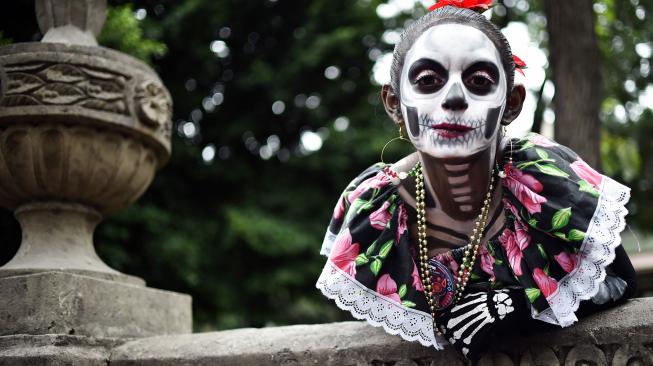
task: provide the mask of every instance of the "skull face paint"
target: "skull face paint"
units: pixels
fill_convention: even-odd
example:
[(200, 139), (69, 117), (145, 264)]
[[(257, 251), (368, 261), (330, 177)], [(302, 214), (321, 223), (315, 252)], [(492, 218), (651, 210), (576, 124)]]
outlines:
[(481, 31), (471, 26), (452, 23), (435, 25), (423, 33), (415, 42), (406, 55), (400, 81), (400, 101), (410, 138), (417, 150), (436, 158), (453, 158), (466, 157), (488, 148), (495, 144), (500, 126), (499, 122), (505, 107), (507, 92), (507, 83), (499, 52), (491, 40)]

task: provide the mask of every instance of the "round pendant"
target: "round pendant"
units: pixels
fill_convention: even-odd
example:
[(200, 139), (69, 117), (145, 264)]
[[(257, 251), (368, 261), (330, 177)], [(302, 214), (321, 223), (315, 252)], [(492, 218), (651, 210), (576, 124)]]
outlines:
[(427, 263), (430, 274), (432, 290), (432, 294), (435, 306), (437, 311), (445, 309), (454, 302), (456, 288), (455, 287), (454, 277), (451, 271), (442, 263), (434, 258), (430, 258)]

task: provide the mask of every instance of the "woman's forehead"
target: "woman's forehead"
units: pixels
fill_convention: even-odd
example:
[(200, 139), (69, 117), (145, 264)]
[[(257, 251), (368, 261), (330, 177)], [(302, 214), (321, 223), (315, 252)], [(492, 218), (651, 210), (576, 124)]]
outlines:
[(489, 37), (480, 30), (472, 26), (456, 23), (445, 23), (436, 25), (428, 29), (421, 35), (418, 38), (407, 53), (405, 65), (408, 66), (413, 62), (421, 58), (431, 58), (441, 63), (445, 67), (458, 61), (468, 62), (481, 61), (488, 61), (500, 65), (500, 54), (496, 47)]

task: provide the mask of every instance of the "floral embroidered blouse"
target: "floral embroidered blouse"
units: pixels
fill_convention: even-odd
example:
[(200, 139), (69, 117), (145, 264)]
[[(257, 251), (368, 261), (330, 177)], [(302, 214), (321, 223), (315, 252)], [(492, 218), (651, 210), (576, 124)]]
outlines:
[[(606, 275), (605, 267), (613, 261), (615, 248), (621, 244), (620, 233), (625, 227), (626, 204), (629, 199), (629, 188), (595, 171), (571, 150), (537, 134), (531, 134), (524, 139), (513, 139), (513, 165), (508, 167), (502, 182), (503, 207), (506, 219), (503, 228), (480, 249), (468, 286), (483, 285), (493, 289), (510, 287), (523, 289), (533, 318), (566, 327), (578, 320), (575, 314), (581, 300), (589, 299), (596, 294)], [(384, 165), (379, 163), (367, 169), (350, 183), (337, 202), (321, 251), (328, 259), (316, 286), (342, 309), (350, 311), (354, 317), (365, 320), (403, 338), (440, 349), (443, 341), (434, 335), (432, 318), (427, 305), (416, 259), (417, 248), (407, 229), (407, 208), (398, 193), (398, 188), (383, 171)], [(455, 273), (462, 260), (462, 249), (455, 249), (437, 258)]]

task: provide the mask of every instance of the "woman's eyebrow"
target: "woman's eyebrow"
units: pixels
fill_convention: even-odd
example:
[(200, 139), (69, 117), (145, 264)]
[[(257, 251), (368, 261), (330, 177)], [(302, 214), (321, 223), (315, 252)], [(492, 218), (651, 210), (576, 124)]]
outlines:
[(417, 76), (419, 72), (425, 69), (432, 69), (441, 74), (446, 75), (447, 72), (443, 65), (436, 61), (432, 59), (428, 58), (421, 58), (414, 62), (410, 67), (408, 72), (408, 76), (409, 80), (414, 80)]
[(463, 73), (466, 74), (476, 71), (481, 70), (488, 70), (496, 76), (500, 75), (499, 74), (499, 69), (497, 65), (493, 62), (491, 61), (477, 61), (472, 64), (465, 69)]

